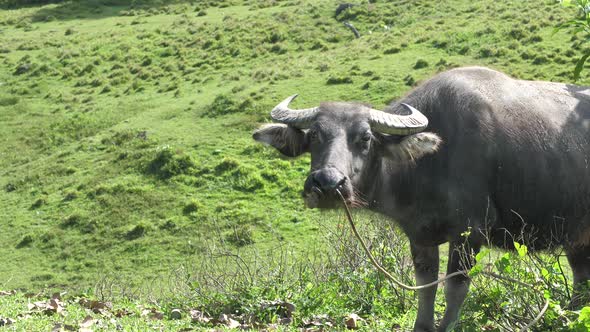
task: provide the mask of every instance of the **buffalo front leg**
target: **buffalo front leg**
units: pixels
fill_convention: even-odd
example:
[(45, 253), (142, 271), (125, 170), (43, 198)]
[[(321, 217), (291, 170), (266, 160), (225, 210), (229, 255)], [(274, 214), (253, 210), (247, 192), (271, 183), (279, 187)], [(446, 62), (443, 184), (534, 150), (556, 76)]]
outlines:
[(567, 257), (573, 273), (574, 284), (572, 297), (569, 305), (570, 309), (578, 309), (586, 305), (590, 304), (590, 287), (589, 283), (590, 277), (590, 247), (579, 247), (575, 248), (571, 248), (567, 250)]
[[(439, 256), (438, 247), (424, 247), (411, 244), (411, 252), (415, 271), (416, 285), (423, 285), (436, 280), (438, 276), (439, 262)], [(418, 290), (418, 311), (416, 321), (414, 327), (414, 331), (418, 332), (430, 332), (434, 331), (434, 308), (437, 286), (433, 286), (424, 289)]]
[[(452, 331), (458, 321), (461, 307), (467, 295), (471, 279), (467, 276), (462, 274), (453, 277), (445, 282), (445, 294), (446, 306), (445, 313), (438, 329), (439, 332)], [(475, 262), (475, 255), (479, 250), (480, 246), (476, 246), (465, 243), (449, 242), (449, 257), (447, 269), (447, 275), (454, 272), (461, 271), (469, 271)]]

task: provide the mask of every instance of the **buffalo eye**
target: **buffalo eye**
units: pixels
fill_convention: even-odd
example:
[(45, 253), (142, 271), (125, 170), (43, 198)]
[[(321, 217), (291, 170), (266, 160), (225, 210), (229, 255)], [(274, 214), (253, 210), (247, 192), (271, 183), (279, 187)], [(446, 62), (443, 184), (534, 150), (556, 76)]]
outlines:
[(364, 150), (368, 150), (368, 147), (369, 149), (371, 139), (373, 138), (370, 132), (366, 132), (361, 136), (359, 142), (358, 140), (359, 147), (363, 149)]
[(317, 141), (318, 137), (318, 134), (316, 130), (310, 130), (308, 134), (309, 134), (309, 137), (311, 141)]

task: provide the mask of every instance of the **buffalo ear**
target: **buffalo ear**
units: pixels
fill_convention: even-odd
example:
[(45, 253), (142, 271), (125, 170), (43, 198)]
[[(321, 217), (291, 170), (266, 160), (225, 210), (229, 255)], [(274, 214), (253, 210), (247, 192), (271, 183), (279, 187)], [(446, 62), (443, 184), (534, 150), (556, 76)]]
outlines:
[(284, 124), (269, 124), (261, 127), (253, 133), (253, 137), (255, 140), (272, 146), (278, 150), (284, 155), (290, 157), (296, 157), (308, 151), (308, 145), (305, 134), (302, 130), (291, 127)]
[(395, 139), (393, 137), (389, 137), (385, 140), (384, 145), (385, 154), (388, 158), (404, 162), (414, 162), (426, 155), (434, 153), (438, 151), (443, 142), (441, 138), (437, 134), (430, 132), (423, 132), (411, 135), (410, 135)]

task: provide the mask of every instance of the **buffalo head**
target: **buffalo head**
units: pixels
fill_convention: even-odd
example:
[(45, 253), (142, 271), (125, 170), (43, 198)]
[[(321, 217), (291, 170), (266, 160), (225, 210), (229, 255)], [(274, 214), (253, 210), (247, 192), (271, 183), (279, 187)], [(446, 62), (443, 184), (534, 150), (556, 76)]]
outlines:
[(428, 119), (419, 111), (407, 104), (400, 104), (403, 112), (396, 114), (383, 112), (361, 104), (339, 102), (323, 103), (318, 107), (297, 110), (288, 108), (289, 103), (298, 95), (294, 95), (279, 103), (271, 112), (272, 119), (278, 123), (264, 125), (253, 134), (254, 139), (274, 147), (286, 156), (295, 157), (306, 152), (311, 152), (311, 169), (304, 186), (303, 196), (307, 207), (334, 208), (338, 197), (336, 190), (340, 191), (349, 204), (356, 206), (364, 205), (367, 191), (370, 191), (378, 180), (381, 169), (401, 162), (414, 161), (426, 154), (436, 152), (442, 140), (435, 134), (423, 132), (428, 124)]

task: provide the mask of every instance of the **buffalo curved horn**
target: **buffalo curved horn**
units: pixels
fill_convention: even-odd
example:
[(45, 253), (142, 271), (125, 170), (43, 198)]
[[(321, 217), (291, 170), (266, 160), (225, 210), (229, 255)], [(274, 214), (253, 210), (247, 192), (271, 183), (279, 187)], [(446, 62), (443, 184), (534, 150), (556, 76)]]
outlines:
[(373, 130), (382, 133), (396, 135), (411, 135), (422, 131), (428, 126), (428, 120), (426, 116), (413, 107), (404, 103), (400, 103), (411, 112), (409, 115), (401, 115), (393, 114), (373, 109), (370, 110), (370, 124)]
[(319, 108), (317, 107), (305, 109), (295, 110), (288, 107), (289, 103), (293, 101), (298, 95), (298, 93), (287, 98), (277, 105), (271, 112), (271, 118), (276, 122), (282, 123), (301, 129), (305, 129), (309, 127), (315, 118)]

